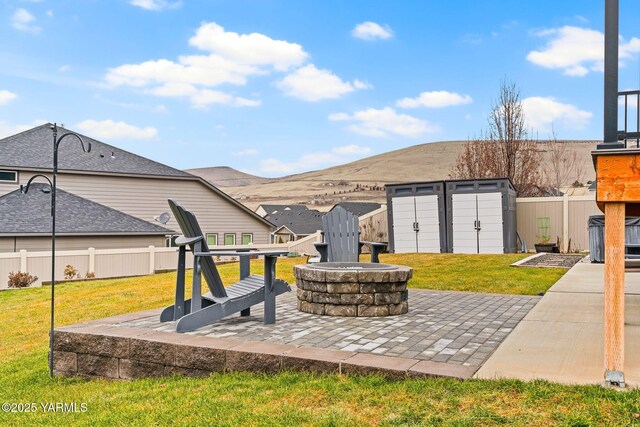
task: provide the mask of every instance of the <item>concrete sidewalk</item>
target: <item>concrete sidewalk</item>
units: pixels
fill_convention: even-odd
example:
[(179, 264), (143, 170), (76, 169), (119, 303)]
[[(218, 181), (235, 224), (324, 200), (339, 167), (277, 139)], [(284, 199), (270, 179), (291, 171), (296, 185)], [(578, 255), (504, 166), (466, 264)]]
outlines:
[[(587, 261), (578, 263), (554, 285), (518, 325), (474, 376), (478, 378), (517, 378), (525, 380), (541, 379), (570, 384), (602, 384), (604, 375), (603, 312), (604, 265), (600, 264), (591, 264)], [(627, 272), (625, 276), (625, 378), (628, 386), (640, 386), (640, 272)]]

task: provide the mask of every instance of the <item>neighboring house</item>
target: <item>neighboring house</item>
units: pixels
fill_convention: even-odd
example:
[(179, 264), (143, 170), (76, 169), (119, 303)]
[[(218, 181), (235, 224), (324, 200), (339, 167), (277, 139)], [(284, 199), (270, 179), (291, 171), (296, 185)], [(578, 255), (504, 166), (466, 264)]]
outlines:
[[(144, 247), (149, 245), (164, 246), (165, 236), (173, 234), (173, 230), (140, 219), (103, 205), (58, 189), (56, 193), (56, 247), (62, 250), (72, 250), (110, 246), (121, 248)], [(22, 249), (31, 251), (48, 250), (51, 246), (51, 231), (52, 223), (50, 211), (51, 193), (49, 184), (34, 183), (30, 187), (26, 195), (17, 190), (0, 197), (0, 252), (15, 252)]]
[(266, 217), (268, 215), (272, 215), (280, 212), (292, 210), (308, 210), (307, 206), (301, 205), (282, 205), (266, 204), (262, 204), (256, 208), (255, 212), (262, 217)]
[(381, 208), (381, 204), (377, 203), (369, 202), (342, 202), (333, 206), (331, 210), (335, 209), (338, 205), (342, 207), (349, 212), (350, 212), (359, 217), (364, 215), (368, 213)]
[[(154, 225), (154, 220), (159, 214), (170, 211), (167, 202), (167, 198), (173, 198), (195, 213), (210, 245), (235, 244), (264, 244), (269, 243), (273, 225), (206, 181), (201, 178), (95, 140), (89, 137), (81, 136), (92, 145), (92, 151), (88, 153), (83, 152), (78, 142), (70, 138), (65, 139), (60, 146), (57, 186), (63, 191), (135, 218), (149, 225)], [(37, 173), (50, 176), (52, 164), (52, 134), (49, 123), (0, 140), (0, 196), (13, 192)], [(112, 230), (106, 234), (81, 238), (89, 244), (82, 247), (109, 248), (156, 245), (160, 241), (158, 235), (119, 234)], [(12, 228), (11, 223), (19, 223), (16, 215), (9, 214), (9, 224), (0, 224), (9, 234), (0, 231), (0, 251), (12, 251), (20, 249), (19, 229)], [(164, 228), (168, 242), (171, 235), (179, 234), (179, 226), (172, 216)], [(66, 212), (62, 202), (57, 202), (58, 220), (73, 212)], [(33, 209), (48, 210), (48, 204), (33, 205)], [(44, 244), (36, 249), (48, 250), (48, 244)], [(73, 229), (67, 229), (67, 233), (74, 233)], [(66, 130), (59, 129), (59, 136)], [(15, 193), (11, 197), (21, 196)]]
[(290, 241), (294, 241), (314, 233), (322, 228), (322, 217), (325, 213), (309, 209), (304, 209), (293, 209), (275, 210), (273, 214), (269, 214), (265, 218), (277, 227), (273, 234), (272, 243), (285, 243)]

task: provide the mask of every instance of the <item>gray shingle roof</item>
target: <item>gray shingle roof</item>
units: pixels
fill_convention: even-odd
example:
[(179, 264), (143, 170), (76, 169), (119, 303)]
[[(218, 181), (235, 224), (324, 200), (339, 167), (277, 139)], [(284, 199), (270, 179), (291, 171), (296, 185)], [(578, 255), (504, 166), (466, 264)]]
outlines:
[(272, 215), (268, 215), (264, 218), (266, 219), (277, 227), (285, 226), (290, 230), (297, 235), (306, 235), (314, 233), (318, 230), (322, 230), (322, 216), (325, 214), (316, 210), (300, 209), (292, 210), (278, 211), (278, 213)]
[[(56, 197), (56, 233), (82, 235), (113, 234), (166, 235), (174, 232), (159, 225), (151, 223), (57, 188)], [(26, 195), (17, 190), (0, 197), (0, 235), (38, 235), (51, 233), (51, 218), (50, 214), (51, 200), (50, 188), (48, 184), (33, 183)]]
[(275, 212), (282, 212), (286, 210), (309, 210), (305, 205), (287, 205), (267, 204), (263, 204), (259, 205), (267, 212), (267, 215), (273, 214)]
[[(177, 177), (194, 177), (190, 174), (115, 147), (86, 136), (82, 135), (83, 140), (92, 143), (92, 151), (88, 153), (83, 152), (78, 141), (71, 137), (65, 138), (59, 147), (59, 170), (67, 170), (109, 173)], [(53, 156), (51, 123), (48, 123), (0, 140), (0, 168), (51, 169)], [(71, 130), (58, 127), (58, 137)]]
[(380, 208), (382, 204), (370, 202), (342, 202), (335, 205), (332, 210), (337, 206), (341, 206), (341, 207), (359, 217), (365, 214), (373, 211)]

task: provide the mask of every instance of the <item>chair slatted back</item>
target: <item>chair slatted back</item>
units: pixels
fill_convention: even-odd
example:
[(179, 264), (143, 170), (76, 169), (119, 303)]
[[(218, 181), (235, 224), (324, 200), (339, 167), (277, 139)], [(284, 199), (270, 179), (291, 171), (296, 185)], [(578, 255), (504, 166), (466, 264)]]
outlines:
[[(169, 199), (168, 203), (177, 221), (184, 236), (189, 237), (203, 237), (202, 244), (202, 252), (208, 252), (209, 250), (205, 237), (194, 214), (179, 205), (174, 199)], [(212, 257), (211, 256), (200, 257), (200, 264), (205, 280), (212, 295), (218, 298), (228, 297), (220, 276)]]
[(328, 262), (358, 262), (359, 242), (359, 218), (355, 215), (339, 206), (324, 215), (322, 219), (325, 242), (328, 243)]

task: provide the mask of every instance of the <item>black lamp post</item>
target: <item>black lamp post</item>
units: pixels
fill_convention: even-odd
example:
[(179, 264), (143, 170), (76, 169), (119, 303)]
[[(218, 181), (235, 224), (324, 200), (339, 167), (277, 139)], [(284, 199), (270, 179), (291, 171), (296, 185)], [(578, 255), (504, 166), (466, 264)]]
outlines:
[(53, 134), (53, 166), (52, 181), (44, 175), (39, 174), (31, 177), (25, 186), (20, 187), (22, 193), (26, 194), (32, 182), (35, 178), (42, 177), (51, 185), (51, 206), (52, 228), (52, 243), (51, 290), (51, 309), (50, 324), (49, 355), (49, 368), (50, 376), (53, 377), (53, 360), (54, 338), (55, 302), (55, 260), (56, 238), (56, 180), (58, 169), (58, 152), (59, 146), (63, 139), (69, 136), (72, 136), (79, 140), (84, 152), (91, 152), (91, 145), (88, 141), (86, 148), (84, 142), (78, 134), (71, 132), (65, 133), (58, 138), (57, 133), (57, 124), (54, 123), (51, 127)]

